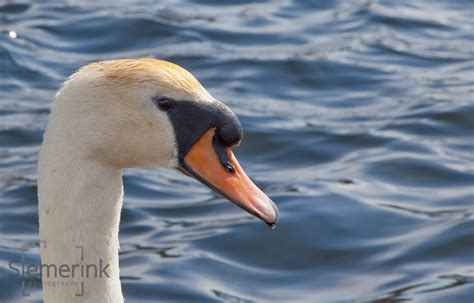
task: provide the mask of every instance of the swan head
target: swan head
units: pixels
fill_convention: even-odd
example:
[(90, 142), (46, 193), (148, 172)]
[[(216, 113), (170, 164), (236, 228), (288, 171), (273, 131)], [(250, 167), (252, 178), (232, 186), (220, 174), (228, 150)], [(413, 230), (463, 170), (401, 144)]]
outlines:
[(45, 139), (60, 140), (70, 147), (80, 156), (118, 168), (137, 167), (162, 167), (173, 168), (195, 178), (215, 191), (223, 195), (239, 206), (272, 226), (277, 222), (278, 214), (275, 204), (248, 178), (232, 152), (232, 148), (238, 145), (242, 139), (243, 131), (237, 116), (225, 105), (212, 97), (193, 75), (184, 69), (170, 62), (149, 58), (112, 60), (92, 63), (80, 69), (67, 80), (56, 96)]

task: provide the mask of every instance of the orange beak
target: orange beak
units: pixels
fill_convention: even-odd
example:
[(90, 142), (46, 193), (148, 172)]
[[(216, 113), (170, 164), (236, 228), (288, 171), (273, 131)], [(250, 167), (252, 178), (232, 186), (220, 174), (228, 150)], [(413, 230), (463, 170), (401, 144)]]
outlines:
[(213, 147), (213, 139), (216, 128), (212, 128), (205, 133), (191, 148), (183, 160), (182, 166), (186, 171), (199, 180), (216, 191), (220, 193), (245, 210), (266, 222), (270, 227), (274, 227), (278, 218), (278, 212), (276, 206), (271, 199), (256, 186), (249, 178), (239, 164), (230, 147), (225, 148), (229, 161), (233, 169), (230, 170), (225, 168), (219, 159)]

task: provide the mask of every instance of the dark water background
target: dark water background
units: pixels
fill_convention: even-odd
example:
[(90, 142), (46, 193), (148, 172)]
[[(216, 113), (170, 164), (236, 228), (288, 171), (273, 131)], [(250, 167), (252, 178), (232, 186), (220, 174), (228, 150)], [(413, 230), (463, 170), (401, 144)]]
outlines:
[[(224, 101), (239, 115), (245, 130), (245, 141), (235, 152), (252, 178), (278, 203), (281, 217), (278, 228), (272, 230), (193, 180), (170, 171), (150, 169), (125, 172), (125, 198), (121, 229), (121, 272), (125, 298), (132, 303), (157, 300), (215, 302), (474, 302), (474, 293), (474, 1), (233, 1), (119, 1), (39, 1), (29, 2), (0, 0), (0, 302), (42, 299), (39, 287), (28, 289), (32, 297), (21, 297), (21, 280), (8, 266), (9, 260), (21, 260), (23, 244), (37, 239), (36, 161), (53, 94), (63, 80), (76, 69), (91, 61), (114, 58), (150, 56), (177, 62), (195, 74), (215, 97)], [(39, 251), (36, 247), (27, 249), (25, 257), (31, 263), (39, 263)]]

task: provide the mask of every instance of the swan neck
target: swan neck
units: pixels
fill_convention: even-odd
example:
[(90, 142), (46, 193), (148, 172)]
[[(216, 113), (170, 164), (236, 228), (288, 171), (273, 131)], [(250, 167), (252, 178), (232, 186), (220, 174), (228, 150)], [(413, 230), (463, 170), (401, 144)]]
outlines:
[[(46, 302), (123, 302), (119, 276), (118, 252), (119, 248), (118, 233), (123, 194), (122, 175), (121, 170), (99, 162), (95, 162), (77, 152), (81, 149), (59, 147), (46, 135), (40, 154), (38, 170), (39, 221), (40, 227), (41, 253), (42, 268), (48, 268), (48, 272), (42, 271), (44, 296)], [(64, 268), (65, 274), (61, 274), (60, 267)]]

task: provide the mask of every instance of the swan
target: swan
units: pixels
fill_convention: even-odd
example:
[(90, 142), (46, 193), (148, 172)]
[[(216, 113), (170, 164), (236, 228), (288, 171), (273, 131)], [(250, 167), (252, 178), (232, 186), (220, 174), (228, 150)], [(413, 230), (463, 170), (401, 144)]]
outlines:
[(123, 196), (122, 169), (134, 167), (159, 167), (176, 169), (196, 179), (270, 225), (274, 226), (279, 215), (276, 206), (247, 176), (231, 151), (242, 140), (242, 127), (236, 115), (223, 103), (213, 98), (192, 74), (176, 64), (152, 58), (139, 58), (95, 62), (82, 67), (65, 81), (55, 96), (40, 152), (38, 165), (39, 235), (41, 246), (41, 268), (44, 302), (124, 302), (119, 276), (119, 224)]

